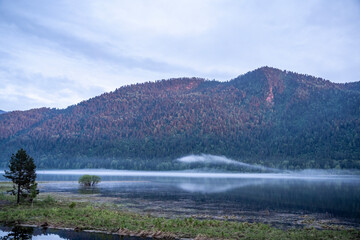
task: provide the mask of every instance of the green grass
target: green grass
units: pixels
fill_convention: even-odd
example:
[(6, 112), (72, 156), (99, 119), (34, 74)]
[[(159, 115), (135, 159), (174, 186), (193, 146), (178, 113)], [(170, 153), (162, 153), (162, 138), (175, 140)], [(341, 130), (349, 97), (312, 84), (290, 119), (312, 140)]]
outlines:
[(0, 182), (0, 193), (5, 192), (9, 190), (12, 190), (12, 186), (13, 186), (12, 182)]
[(51, 226), (56, 227), (87, 229), (115, 232), (130, 233), (140, 235), (150, 235), (156, 233), (164, 237), (185, 237), (194, 238), (196, 237), (206, 239), (212, 238), (219, 239), (323, 239), (360, 239), (360, 230), (326, 230), (304, 229), (281, 230), (262, 223), (244, 223), (214, 220), (200, 220), (191, 218), (179, 219), (168, 219), (155, 217), (148, 215), (142, 215), (131, 212), (122, 211), (110, 209), (108, 205), (103, 205), (95, 206), (90, 203), (86, 203), (66, 201), (57, 201), (50, 196), (48, 196), (36, 201), (33, 206), (26, 204), (16, 205), (12, 196), (2, 196), (11, 202), (1, 206), (0, 213), (0, 223), (16, 223), (40, 225), (46, 222)]

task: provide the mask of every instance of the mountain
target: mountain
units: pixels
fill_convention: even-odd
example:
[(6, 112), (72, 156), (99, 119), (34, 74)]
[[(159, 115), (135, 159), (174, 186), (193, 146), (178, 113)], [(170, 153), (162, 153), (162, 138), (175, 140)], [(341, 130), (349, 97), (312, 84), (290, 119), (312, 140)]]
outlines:
[(25, 149), (33, 156), (38, 167), (43, 168), (70, 168), (97, 167), (127, 169), (178, 169), (182, 166), (173, 159), (190, 154), (207, 154), (222, 155), (237, 160), (269, 166), (294, 169), (301, 168), (360, 168), (360, 83), (337, 84), (323, 79), (268, 67), (263, 67), (226, 82), (210, 81), (198, 78), (179, 78), (126, 86), (61, 110), (45, 108), (11, 112), (0, 115), (0, 154), (1, 166), (5, 166), (11, 154), (21, 147)]
[(0, 109), (0, 114), (6, 113), (4, 112), (6, 111), (1, 110)]

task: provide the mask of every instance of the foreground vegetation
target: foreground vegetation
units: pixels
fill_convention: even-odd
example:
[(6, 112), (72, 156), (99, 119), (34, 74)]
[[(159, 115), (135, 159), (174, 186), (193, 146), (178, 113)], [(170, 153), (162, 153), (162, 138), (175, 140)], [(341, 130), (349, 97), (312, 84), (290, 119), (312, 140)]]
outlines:
[(42, 196), (32, 205), (24, 203), (17, 205), (13, 196), (0, 194), (0, 222), (3, 224), (25, 224), (58, 228), (75, 228), (75, 230), (96, 230), (126, 235), (149, 236), (161, 238), (172, 239), (181, 237), (203, 239), (237, 239), (241, 238), (248, 239), (360, 239), (360, 230), (318, 230), (313, 228), (305, 229), (281, 230), (262, 223), (243, 223), (227, 221), (211, 220), (200, 220), (191, 218), (177, 219), (169, 219), (156, 217), (149, 215), (142, 215), (131, 212), (115, 210), (108, 205), (97, 205), (89, 203), (79, 202), (74, 202), (63, 200), (56, 200), (50, 196)]

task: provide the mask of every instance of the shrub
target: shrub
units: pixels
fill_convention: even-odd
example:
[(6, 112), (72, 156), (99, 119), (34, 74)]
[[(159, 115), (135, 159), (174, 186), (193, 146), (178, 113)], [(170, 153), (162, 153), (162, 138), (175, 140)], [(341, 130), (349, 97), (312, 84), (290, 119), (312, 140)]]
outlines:
[(45, 203), (47, 205), (51, 205), (56, 203), (56, 201), (52, 196), (48, 195), (47, 196), (43, 201), (43, 203)]
[(102, 179), (98, 176), (94, 175), (84, 175), (78, 180), (79, 184), (80, 184), (84, 186), (93, 186), (100, 182), (101, 180)]

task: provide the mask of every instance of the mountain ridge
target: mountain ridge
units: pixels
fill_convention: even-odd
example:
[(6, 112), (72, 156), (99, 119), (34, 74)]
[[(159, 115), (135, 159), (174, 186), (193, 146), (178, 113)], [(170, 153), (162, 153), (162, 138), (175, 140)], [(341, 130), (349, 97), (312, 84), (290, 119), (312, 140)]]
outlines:
[[(360, 142), (358, 133), (360, 129), (360, 98), (359, 83), (340, 84), (312, 76), (285, 71), (269, 67), (262, 67), (225, 82), (211, 81), (200, 78), (176, 78), (120, 87), (112, 92), (106, 93), (61, 110), (44, 108), (12, 112), (0, 115), (0, 161), (4, 164), (11, 153), (20, 147), (24, 147), (35, 156), (40, 167), (77, 167), (99, 167), (145, 169), (170, 169), (182, 167), (170, 160), (189, 154), (198, 154), (203, 153), (221, 155), (248, 162), (286, 168), (300, 168), (315, 167), (319, 168), (350, 167), (360, 168)], [(99, 164), (100, 157), (106, 159)]]

